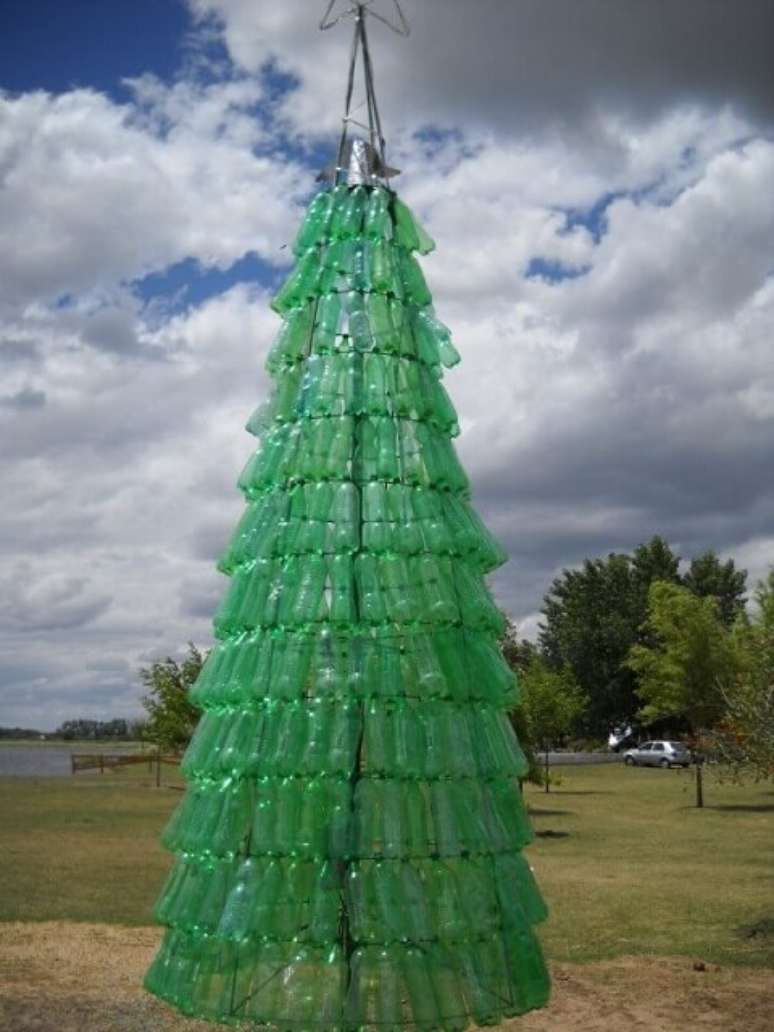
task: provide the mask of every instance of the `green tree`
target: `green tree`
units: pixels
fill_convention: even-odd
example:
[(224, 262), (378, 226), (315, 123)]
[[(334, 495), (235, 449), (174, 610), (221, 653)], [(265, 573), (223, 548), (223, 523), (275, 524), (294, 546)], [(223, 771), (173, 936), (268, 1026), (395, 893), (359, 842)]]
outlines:
[[(630, 650), (626, 665), (639, 677), (637, 693), (644, 704), (639, 715), (646, 724), (662, 717), (681, 717), (687, 721), (695, 738), (715, 726), (724, 713), (723, 686), (730, 682), (736, 666), (735, 652), (730, 635), (719, 619), (717, 603), (713, 597), (702, 598), (692, 594), (687, 588), (672, 583), (656, 581), (649, 587), (648, 614), (643, 629), (650, 644), (636, 643)], [(697, 805), (702, 806), (701, 764), (697, 762)]]
[(586, 560), (580, 569), (563, 571), (553, 582), (544, 600), (539, 640), (542, 653), (554, 671), (568, 665), (589, 702), (581, 719), (581, 728), (587, 735), (604, 738), (611, 730), (635, 723), (640, 706), (636, 674), (626, 663), (630, 649), (641, 637), (641, 628), (647, 616), (648, 590), (654, 580), (679, 581), (679, 558), (660, 535), (637, 547), (632, 556), (613, 552), (605, 558)]
[[(538, 654), (537, 648), (532, 642), (520, 637), (518, 627), (508, 614), (504, 612), (505, 629), (498, 643), (504, 658), (517, 677), (518, 683), (521, 684), (521, 677), (527, 666)], [(519, 705), (507, 714), (529, 766), (524, 780), (536, 785), (543, 784), (543, 779), (537, 755), (537, 747), (531, 736), (531, 732), (524, 706)]]
[(147, 691), (141, 701), (148, 714), (144, 732), (146, 739), (156, 744), (160, 749), (175, 752), (181, 752), (188, 743), (199, 719), (199, 712), (189, 701), (189, 691), (201, 670), (205, 657), (193, 643), (189, 643), (187, 656), (180, 662), (169, 657), (162, 661), (157, 661), (139, 671), (140, 679)]
[(680, 557), (675, 554), (665, 539), (656, 534), (649, 542), (640, 545), (635, 549), (632, 559), (632, 574), (634, 582), (641, 596), (640, 600), (644, 610), (647, 606), (647, 595), (651, 584), (655, 581), (662, 581), (680, 583), (679, 569)]
[(505, 629), (499, 641), (499, 647), (512, 670), (518, 673), (522, 672), (539, 653), (536, 645), (532, 642), (519, 636), (519, 630), (517, 626), (507, 613), (503, 612), (503, 616), (506, 622)]
[(737, 656), (738, 668), (736, 675), (722, 688), (726, 711), (720, 724), (708, 738), (708, 747), (736, 781), (751, 775), (755, 780), (774, 778), (774, 569), (765, 582), (759, 582), (755, 595), (757, 609), (749, 620), (740, 618), (735, 625), (732, 637)]
[(746, 586), (747, 570), (736, 570), (733, 558), (722, 563), (713, 550), (708, 550), (691, 561), (690, 567), (683, 579), (684, 585), (694, 594), (700, 597), (714, 597), (718, 604), (718, 615), (725, 626), (730, 627), (738, 617), (744, 612), (746, 600)]
[(552, 671), (540, 656), (533, 658), (520, 675), (523, 711), (531, 742), (544, 752), (544, 781), (546, 793), (550, 790), (550, 776), (549, 751), (568, 734), (587, 705), (587, 698), (578, 686), (570, 667), (565, 667), (558, 671)]

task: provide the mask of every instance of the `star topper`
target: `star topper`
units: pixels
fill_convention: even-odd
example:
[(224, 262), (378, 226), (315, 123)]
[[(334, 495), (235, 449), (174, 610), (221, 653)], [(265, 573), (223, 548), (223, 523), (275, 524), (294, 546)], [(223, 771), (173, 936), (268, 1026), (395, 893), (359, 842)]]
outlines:
[(340, 0), (330, 0), (319, 27), (323, 31), (331, 28), (340, 22), (350, 17), (361, 18), (366, 15), (370, 15), (389, 27), (392, 31), (402, 36), (409, 36), (410, 28), (398, 0), (393, 0), (398, 21), (392, 21), (371, 7), (376, 0), (363, 0), (363, 2), (353, 2), (353, 0), (342, 0), (346, 8), (336, 15), (334, 9)]

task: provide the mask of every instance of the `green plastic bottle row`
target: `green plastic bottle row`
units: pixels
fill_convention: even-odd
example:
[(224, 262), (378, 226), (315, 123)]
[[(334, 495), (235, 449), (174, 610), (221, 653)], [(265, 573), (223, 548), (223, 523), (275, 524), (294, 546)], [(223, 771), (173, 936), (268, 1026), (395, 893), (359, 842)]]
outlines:
[(310, 248), (330, 240), (346, 240), (363, 236), (374, 241), (394, 239), (398, 244), (408, 250), (426, 254), (434, 249), (434, 243), (418, 222), (408, 207), (393, 193), (381, 187), (349, 186), (343, 184), (321, 192), (311, 202), (292, 249), (298, 257)]
[(496, 1025), (506, 1018), (545, 1004), (549, 994), (549, 978), (539, 945), (531, 928), (519, 933), (495, 935), (486, 940), (451, 945), (435, 944), (421, 949), (397, 944), (387, 947), (362, 947), (356, 950), (351, 965), (352, 974), (345, 1004), (345, 1018), (355, 1020), (359, 1029), (398, 1029), (407, 1027), (422, 1029), (463, 1029), (472, 1022), (478, 1025)]
[(378, 353), (396, 355), (423, 363), (438, 375), (441, 366), (451, 367), (459, 361), (459, 355), (454, 347), (449, 329), (438, 320), (430, 306), (421, 308), (381, 294), (349, 291), (328, 293), (288, 313), (268, 356), (266, 366), (270, 373), (275, 374), (285, 366), (293, 365), (313, 354), (346, 353)]
[(217, 566), (223, 573), (232, 573), (237, 567), (255, 560), (307, 554), (329, 555), (345, 552), (367, 551), (371, 553), (414, 556), (426, 553), (462, 557), (483, 572), (490, 571), (506, 561), (507, 555), (465, 500), (449, 493), (373, 481), (360, 489), (350, 482), (321, 481), (261, 493), (249, 504)]
[(354, 783), (347, 777), (319, 775), (308, 778), (282, 778), (193, 780), (165, 829), (161, 842), (172, 852), (223, 857), (245, 852), (251, 855), (271, 854), (304, 857), (357, 858), (454, 856), (511, 852), (526, 845), (533, 838), (522, 800), (514, 780), (482, 781), (471, 779), (425, 781), (362, 777)]
[(507, 716), (500, 709), (434, 700), (375, 699), (367, 703), (324, 699), (272, 701), (246, 710), (208, 710), (200, 721), (183, 758), (182, 770), (186, 777), (211, 778), (338, 774), (429, 780), (440, 778), (500, 779), (524, 775), (527, 765)]
[(197, 931), (238, 942), (249, 938), (278, 942), (297, 941), (322, 945), (335, 943), (339, 936), (342, 908), (346, 909), (351, 939), (358, 944), (462, 942), (495, 936), (504, 930), (520, 932), (544, 919), (548, 912), (527, 862), (518, 854), (473, 857), (339, 862), (278, 857), (253, 857), (229, 860), (199, 861), (192, 857), (179, 859), (171, 870), (154, 911), (157, 921), (191, 932)]
[(145, 988), (189, 1016), (244, 1028), (247, 1023), (270, 1025), (279, 1032), (303, 1032), (314, 1029), (324, 1032), (344, 1031), (342, 1001), (346, 990), (345, 963), (340, 946), (314, 947), (294, 943), (280, 944), (243, 942), (234, 943), (173, 929), (168, 931), (144, 981)]
[(271, 307), (280, 315), (331, 292), (377, 292), (419, 306), (430, 305), (432, 297), (419, 264), (409, 251), (388, 241), (371, 242), (367, 240), (335, 242), (323, 249), (311, 248), (302, 255), (271, 303)]
[(342, 946), (320, 947), (295, 943), (255, 943), (250, 940), (226, 944), (214, 937), (204, 939), (175, 929), (167, 931), (162, 947), (146, 977), (145, 987), (190, 1015), (229, 1024), (248, 1023), (271, 1026), (281, 1032), (352, 1032), (395, 1032), (407, 1026), (418, 1032), (462, 1032), (469, 1024), (494, 1025), (546, 1004), (551, 986), (540, 946), (531, 929), (461, 944), (364, 946), (346, 958)]
[(449, 439), (429, 424), (410, 420), (375, 416), (359, 419), (344, 417), (308, 419), (299, 423), (274, 425), (265, 435), (258, 450), (247, 464), (239, 479), (239, 485), (248, 497), (268, 487), (299, 481), (352, 479), (359, 483), (375, 480), (392, 481), (465, 493), (469, 492), (469, 483)]
[(398, 356), (370, 353), (343, 352), (328, 354), (312, 354), (305, 362), (283, 368), (269, 403), (260, 407), (247, 424), (247, 429), (258, 436), (274, 422), (293, 422), (306, 418), (347, 415), (396, 417), (430, 422), (442, 432), (455, 437), (459, 431), (456, 412), (443, 386), (425, 365)]
[(210, 652), (191, 692), (191, 702), (204, 709), (248, 708), (259, 700), (335, 698), (341, 700), (381, 698), (388, 699), (446, 699), (512, 709), (518, 702), (516, 679), (490, 635), (462, 628), (424, 633), (397, 632), (394, 628), (374, 628), (371, 633), (333, 634), (323, 627), (318, 634), (261, 631), (218, 642)]
[(503, 619), (479, 573), (463, 560), (429, 554), (414, 556), (380, 556), (362, 552), (354, 556), (347, 554), (290, 556), (284, 559), (260, 559), (251, 564), (238, 567), (214, 619), (216, 635), (221, 638), (260, 627), (302, 627), (323, 622), (342, 628), (383, 624), (456, 625), (489, 630), (498, 635), (504, 628)]

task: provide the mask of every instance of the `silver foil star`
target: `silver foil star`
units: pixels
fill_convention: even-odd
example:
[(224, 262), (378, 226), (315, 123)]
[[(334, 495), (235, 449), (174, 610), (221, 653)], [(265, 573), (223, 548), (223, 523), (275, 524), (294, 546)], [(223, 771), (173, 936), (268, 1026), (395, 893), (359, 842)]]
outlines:
[(364, 184), (371, 185), (376, 179), (389, 179), (399, 174), (400, 170), (384, 165), (380, 156), (370, 144), (364, 140), (356, 138), (346, 140), (342, 152), (340, 164), (334, 161), (320, 172), (317, 179), (324, 182), (336, 182), (338, 172), (346, 172), (346, 181), (351, 185)]
[[(353, 0), (331, 0), (320, 23), (320, 30), (328, 30), (343, 20), (352, 17), (360, 17), (368, 15), (382, 22), (399, 35), (408, 36), (410, 32), (410, 28), (398, 0), (393, 0), (396, 17), (394, 21), (372, 8), (375, 0), (363, 0), (363, 2), (353, 2)], [(338, 7), (344, 8), (339, 12)]]

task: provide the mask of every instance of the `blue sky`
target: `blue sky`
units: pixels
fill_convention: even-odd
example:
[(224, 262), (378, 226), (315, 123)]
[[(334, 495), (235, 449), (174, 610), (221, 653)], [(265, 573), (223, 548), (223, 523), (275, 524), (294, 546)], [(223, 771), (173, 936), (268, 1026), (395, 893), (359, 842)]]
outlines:
[(52, 0), (32, 0), (32, 2), (6, 5), (3, 18), (2, 61), (2, 84), (5, 89), (18, 92), (39, 89), (61, 92), (80, 86), (103, 90), (119, 101), (127, 99), (121, 80), (149, 72), (168, 80), (178, 73), (186, 53), (186, 35), (190, 28), (189, 12), (180, 0), (112, 0), (108, 3), (96, 4), (87, 0), (68, 0), (67, 4)]
[[(463, 360), (445, 381), (462, 424), (457, 450), (472, 480), (474, 503), (512, 559), (493, 579), (493, 591), (528, 636), (537, 632), (541, 601), (553, 577), (564, 568), (663, 534), (685, 560), (711, 547), (760, 578), (774, 558), (771, 441), (774, 437), (774, 371), (771, 364), (774, 117), (769, 50), (774, 20), (771, 2), (610, 5), (606, 0), (528, 0), (523, 4), (405, 0), (413, 32), (407, 41), (372, 27), (377, 87), (398, 189), (438, 242), (423, 264), (439, 317), (450, 326)], [(335, 153), (351, 30), (316, 31), (325, 3), (198, 0), (59, 4), (30, 0), (5, 12), (0, 69), (0, 471), (7, 498), (0, 514), (0, 723), (51, 728), (67, 718), (129, 716), (139, 712), (138, 665), (211, 639), (211, 618), (225, 587), (214, 563), (243, 510), (235, 482), (254, 445), (243, 425), (271, 389), (263, 365), (279, 326), (268, 297), (287, 269), (289, 249), (319, 169)]]
[[(196, 79), (210, 78), (203, 66), (205, 62), (224, 62), (225, 52), (218, 39), (196, 32), (189, 12), (182, 0), (113, 0), (104, 6), (77, 0), (67, 4), (38, 0), (32, 3), (13, 6), (6, 16), (0, 87), (18, 93), (41, 89), (57, 94), (77, 88), (97, 90), (123, 105), (132, 99), (126, 80), (149, 74), (171, 84), (197, 66)], [(205, 267), (190, 257), (132, 282), (134, 290), (142, 301), (162, 300), (168, 313), (189, 307), (244, 281), (275, 288), (282, 275), (249, 251), (227, 268)], [(262, 72), (268, 90), (275, 99), (293, 90), (294, 80), (269, 66)], [(314, 167), (315, 157), (326, 153), (313, 146), (307, 151), (290, 146), (293, 157)], [(222, 70), (227, 75), (234, 71), (226, 65)]]

